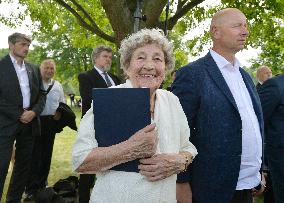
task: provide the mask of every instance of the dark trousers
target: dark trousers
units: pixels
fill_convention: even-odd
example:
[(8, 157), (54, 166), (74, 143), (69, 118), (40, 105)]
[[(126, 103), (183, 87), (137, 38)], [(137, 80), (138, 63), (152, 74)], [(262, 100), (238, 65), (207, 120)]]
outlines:
[(273, 188), (271, 180), (271, 176), (269, 171), (267, 172), (266, 183), (266, 187), (264, 193), (264, 203), (275, 203), (274, 199)]
[(243, 190), (236, 190), (232, 199), (230, 203), (253, 203), (253, 199), (251, 191), (251, 189), (247, 189)]
[(283, 203), (284, 201), (284, 158), (283, 153), (284, 155), (284, 150), (282, 149), (270, 149), (270, 154), (269, 152), (267, 156), (268, 162), (268, 166), (270, 171), (272, 183), (273, 188), (274, 200), (276, 203)]
[(55, 135), (56, 134), (52, 127), (55, 125), (55, 121), (53, 120), (52, 116), (42, 116), (40, 117), (41, 123), (41, 136), (36, 137), (34, 146), (33, 151), (31, 168), (28, 182), (26, 187), (26, 191), (24, 191), (28, 194), (32, 194), (36, 193), (39, 189), (44, 188), (47, 186), (47, 180), (50, 169), (51, 162)]
[(79, 195), (79, 203), (89, 203), (90, 197), (90, 191), (94, 184), (95, 179), (95, 175), (93, 174), (80, 174), (79, 183), (79, 187), (78, 191)]
[[(229, 203), (253, 203), (253, 199), (252, 194), (250, 189), (246, 190), (236, 190), (232, 199)], [(192, 202), (195, 203), (201, 203), (197, 201), (196, 201), (193, 196), (193, 198)]]
[(15, 161), (10, 182), (7, 194), (6, 201), (8, 203), (20, 203), (24, 189), (26, 184), (31, 162), (32, 152), (34, 141), (34, 136), (32, 132), (32, 123), (27, 124), (23, 124), (19, 122), (12, 125), (5, 127), (0, 130), (0, 199), (1, 199), (3, 191), (4, 184), (7, 174), (12, 152), (14, 142), (16, 141)]

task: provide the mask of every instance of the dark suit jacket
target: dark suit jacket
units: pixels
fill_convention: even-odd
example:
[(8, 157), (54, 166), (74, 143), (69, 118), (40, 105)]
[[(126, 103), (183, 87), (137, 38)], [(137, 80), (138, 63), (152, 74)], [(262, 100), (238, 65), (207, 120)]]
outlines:
[[(92, 89), (95, 88), (107, 88), (107, 85), (105, 81), (95, 68), (92, 69), (92, 70), (85, 72), (81, 73), (78, 75), (79, 85), (79, 89), (82, 100), (82, 116), (90, 109), (92, 100)], [(108, 73), (109, 75), (113, 80), (116, 85), (120, 84), (120, 80), (114, 75), (110, 73)]]
[(264, 116), (265, 130), (265, 155), (268, 166), (270, 172), (273, 185), (274, 195), (275, 202), (284, 202), (284, 184), (283, 186), (284, 178), (284, 75), (279, 75), (264, 82), (258, 91), (261, 101)]
[(266, 146), (268, 149), (281, 150), (283, 155), (284, 149), (284, 75), (280, 75), (265, 81), (259, 90), (259, 94), (261, 101), (264, 116), (265, 128), (265, 138)]
[[(192, 188), (194, 198), (200, 203), (227, 203), (231, 200), (237, 184), (240, 168), (242, 149), (242, 122), (233, 96), (218, 67), (209, 52), (206, 56), (182, 68), (177, 72), (177, 76), (172, 86), (172, 90), (179, 98), (185, 113), (187, 117), (191, 132), (190, 139), (198, 150), (198, 154), (187, 172), (178, 176), (178, 182), (186, 182), (190, 181)], [(263, 127), (262, 113), (259, 99), (252, 80), (248, 74), (242, 69), (240, 69), (242, 76), (252, 100), (253, 106), (259, 122), (261, 131)]]
[[(0, 130), (3, 128), (12, 124), (18, 123), (18, 119), (23, 112), (23, 99), (17, 75), (10, 57), (9, 54), (0, 60)], [(26, 67), (29, 80), (30, 92), (31, 92), (30, 105), (31, 109), (39, 116), (45, 105), (45, 101), (46, 97), (41, 90), (42, 86), (42, 82), (39, 69), (33, 65), (27, 62), (25, 62)], [(34, 129), (39, 129), (37, 123), (38, 125), (37, 119), (34, 119), (35, 127), (33, 124)]]

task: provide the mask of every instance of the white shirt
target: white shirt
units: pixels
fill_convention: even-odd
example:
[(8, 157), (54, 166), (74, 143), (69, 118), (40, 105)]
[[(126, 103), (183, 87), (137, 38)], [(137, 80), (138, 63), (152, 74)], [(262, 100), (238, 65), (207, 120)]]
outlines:
[(258, 80), (258, 83), (261, 85), (264, 83)]
[[(64, 102), (65, 104), (65, 99), (63, 89), (61, 84), (57, 81), (55, 81), (53, 86), (49, 92), (46, 97), (46, 103), (44, 108), (41, 114), (41, 116), (51, 115), (55, 115), (56, 109), (58, 108), (59, 104), (59, 102)], [(50, 83), (45, 83), (43, 80), (43, 85), (45, 90), (47, 90), (49, 86), (50, 85), (52, 84), (52, 80), (51, 79)]]
[(30, 99), (31, 95), (30, 91), (29, 80), (26, 67), (24, 61), (23, 61), (22, 65), (17, 64), (17, 62), (15, 58), (10, 54), (10, 57), (17, 75), (21, 91), (23, 99), (23, 108), (27, 108), (30, 107)]
[(262, 141), (259, 123), (253, 107), (252, 101), (241, 74), (239, 69), (240, 65), (239, 61), (236, 59), (233, 65), (229, 62), (223, 57), (214, 51), (210, 49), (210, 53), (215, 61), (223, 76), (233, 96), (237, 106), (242, 122), (242, 150), (241, 163), (237, 186), (236, 190), (250, 189), (258, 185), (261, 179), (259, 171), (261, 166), (262, 146)]
[[(97, 178), (89, 203), (156, 203), (160, 202), (167, 203), (176, 203), (176, 181), (177, 175), (173, 175), (165, 179), (153, 182), (149, 182), (146, 178), (139, 173), (109, 170), (95, 174)], [(177, 97), (170, 92), (161, 89), (157, 89), (156, 95), (154, 121), (157, 127), (158, 141), (158, 146), (157, 153), (178, 153), (181, 151), (188, 151), (194, 156), (196, 156), (197, 152), (196, 148), (189, 141), (190, 130), (188, 126), (187, 119), (183, 111), (180, 103)], [(72, 157), (73, 161), (73, 170), (79, 167), (90, 152), (98, 146), (97, 140), (95, 139), (94, 118), (92, 104), (91, 107), (82, 119), (78, 131), (77, 139), (74, 145)], [(128, 79), (126, 83), (116, 86), (120, 88), (131, 88), (132, 86)]]
[[(107, 84), (105, 77), (104, 71), (103, 71), (95, 66), (93, 67), (98, 71), (101, 76), (105, 81)], [(114, 85), (115, 87), (115, 84), (112, 78), (107, 74), (106, 76), (108, 77), (113, 87)]]

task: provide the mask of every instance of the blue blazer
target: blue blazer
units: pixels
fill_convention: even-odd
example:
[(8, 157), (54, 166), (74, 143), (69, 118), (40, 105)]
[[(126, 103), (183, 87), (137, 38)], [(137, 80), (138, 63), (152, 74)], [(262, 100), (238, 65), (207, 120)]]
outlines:
[[(173, 93), (178, 96), (188, 120), (191, 131), (190, 141), (197, 147), (198, 155), (187, 172), (178, 176), (178, 182), (190, 182), (192, 189), (194, 198), (200, 203), (228, 203), (232, 199), (237, 183), (239, 174), (242, 150), (242, 124), (238, 109), (232, 94), (220, 71), (209, 52), (206, 56), (180, 69), (177, 73), (176, 79), (173, 84), (172, 89)], [(263, 130), (263, 123), (262, 112), (259, 98), (252, 80), (249, 75), (242, 69), (240, 69), (242, 76), (252, 100), (253, 106), (259, 122), (261, 133)]]

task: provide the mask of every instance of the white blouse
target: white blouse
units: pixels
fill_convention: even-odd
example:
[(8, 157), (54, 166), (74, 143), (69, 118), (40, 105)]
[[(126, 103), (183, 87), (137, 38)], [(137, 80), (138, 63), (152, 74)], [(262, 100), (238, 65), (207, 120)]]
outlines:
[[(166, 203), (172, 203), (176, 202), (176, 181), (177, 175), (173, 175), (165, 179), (154, 182), (150, 182), (143, 176), (139, 173), (109, 170), (95, 174), (97, 179), (91, 195), (90, 203), (146, 203), (157, 203), (161, 202)], [(154, 123), (156, 123), (158, 134), (158, 145), (157, 153), (178, 153), (181, 151), (189, 151), (194, 157), (197, 155), (197, 151), (193, 144), (189, 141), (190, 131), (185, 114), (177, 97), (172, 93), (162, 89), (158, 89), (156, 92)], [(87, 156), (94, 148), (99, 147), (95, 137), (94, 120), (92, 106), (82, 119), (78, 132), (78, 136), (73, 148), (73, 170), (77, 169), (83, 162)], [(132, 86), (128, 79), (125, 83), (115, 87), (128, 88)]]

